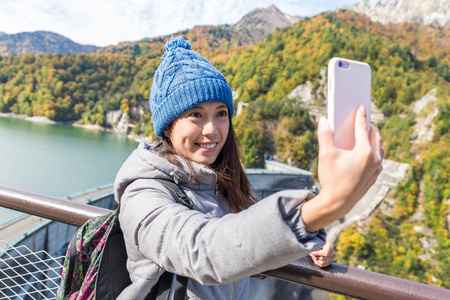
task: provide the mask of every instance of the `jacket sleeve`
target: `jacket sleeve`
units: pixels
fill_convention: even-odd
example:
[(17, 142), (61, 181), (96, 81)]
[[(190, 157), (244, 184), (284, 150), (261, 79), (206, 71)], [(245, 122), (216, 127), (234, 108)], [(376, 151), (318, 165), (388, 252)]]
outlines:
[(301, 203), (313, 197), (311, 192), (300, 190), (286, 190), (272, 195), (258, 202), (244, 211), (233, 214), (228, 214), (221, 218), (211, 218), (202, 213), (175, 203), (171, 195), (161, 184), (149, 179), (140, 179), (131, 183), (121, 197), (120, 223), (127, 241), (134, 241), (134, 245), (140, 253), (167, 271), (192, 278), (205, 285), (211, 285), (227, 283), (271, 269), (279, 268), (302, 257), (324, 245), (325, 237), (323, 233), (307, 233), (299, 213)]

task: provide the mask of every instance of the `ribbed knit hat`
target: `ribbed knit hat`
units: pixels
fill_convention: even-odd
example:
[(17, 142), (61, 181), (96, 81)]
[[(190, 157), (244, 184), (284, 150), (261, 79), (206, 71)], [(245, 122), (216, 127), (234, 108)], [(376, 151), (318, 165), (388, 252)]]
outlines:
[(161, 137), (166, 127), (174, 120), (187, 110), (200, 103), (212, 101), (217, 101), (224, 102), (228, 106), (231, 117), (234, 115), (234, 108), (231, 90), (225, 78), (218, 70), (213, 67), (209, 61), (196, 52), (191, 50), (190, 42), (180, 36), (172, 39), (164, 45), (166, 51), (162, 57), (162, 61), (155, 73), (151, 90), (150, 101), (154, 131), (157, 136)]

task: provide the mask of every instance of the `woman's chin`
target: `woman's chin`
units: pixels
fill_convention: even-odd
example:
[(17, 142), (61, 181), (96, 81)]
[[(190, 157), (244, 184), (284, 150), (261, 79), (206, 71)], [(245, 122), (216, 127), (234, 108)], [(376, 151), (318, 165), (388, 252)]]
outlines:
[(200, 164), (209, 165), (213, 164), (217, 157), (218, 156), (212, 153), (209, 153), (209, 155), (202, 154), (200, 155), (196, 155), (191, 158), (191, 160)]

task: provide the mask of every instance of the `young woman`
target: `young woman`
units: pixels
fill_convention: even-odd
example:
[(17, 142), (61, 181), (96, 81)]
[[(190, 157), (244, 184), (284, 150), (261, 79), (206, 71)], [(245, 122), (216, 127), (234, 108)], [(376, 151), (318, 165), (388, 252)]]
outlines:
[[(365, 124), (363, 107), (358, 111), (356, 122), (357, 143), (353, 152), (336, 149), (326, 120), (321, 120), (318, 130), (319, 144), (319, 177), (322, 189), (318, 197), (306, 190), (286, 190), (256, 202), (252, 195), (249, 182), (242, 168), (231, 121), (234, 111), (231, 91), (223, 75), (198, 53), (190, 50), (190, 43), (178, 37), (167, 43), (163, 60), (155, 73), (150, 100), (155, 134), (163, 139), (157, 146), (141, 143), (120, 169), (115, 182), (115, 197), (121, 204), (120, 220), (128, 253), (128, 267), (132, 283), (122, 293), (118, 299), (144, 299), (164, 271), (189, 277), (186, 295), (188, 299), (248, 299), (249, 277), (267, 270), (281, 267), (311, 253), (315, 263), (322, 267), (330, 264), (334, 256), (332, 245), (326, 242), (323, 227), (345, 215), (375, 181), (381, 169), (383, 150), (378, 129), (373, 126), (369, 134)], [(167, 189), (154, 178), (169, 179), (178, 183), (194, 203), (193, 211), (176, 203)]]

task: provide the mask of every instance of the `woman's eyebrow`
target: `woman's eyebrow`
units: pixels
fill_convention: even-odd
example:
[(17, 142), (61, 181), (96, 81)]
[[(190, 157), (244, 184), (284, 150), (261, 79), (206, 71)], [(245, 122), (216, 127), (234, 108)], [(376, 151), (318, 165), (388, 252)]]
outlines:
[(203, 109), (203, 106), (199, 105), (196, 105), (194, 106), (187, 110), (201, 109)]
[[(205, 108), (202, 104), (201, 102), (200, 104), (198, 104), (190, 108), (189, 110), (198, 109), (205, 109)], [(222, 103), (216, 107), (214, 108), (219, 109), (228, 108), (228, 106), (226, 104)]]

